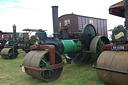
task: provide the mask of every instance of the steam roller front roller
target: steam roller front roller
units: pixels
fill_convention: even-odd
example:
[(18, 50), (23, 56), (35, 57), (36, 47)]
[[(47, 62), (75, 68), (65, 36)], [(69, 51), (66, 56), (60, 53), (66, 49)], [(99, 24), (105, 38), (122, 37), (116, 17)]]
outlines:
[(1, 57), (5, 59), (15, 59), (17, 57), (18, 53), (19, 52), (15, 49), (9, 48), (5, 48), (1, 50)]
[(110, 42), (107, 37), (103, 36), (97, 36), (93, 38), (90, 44), (90, 50), (92, 53), (91, 52), (90, 56), (93, 61), (96, 61), (98, 57), (101, 53), (101, 49), (103, 45), (110, 44)]
[(128, 74), (127, 76), (128, 72), (127, 73), (128, 69), (128, 52), (124, 51), (105, 51), (103, 52), (102, 52), (97, 61), (97, 68), (99, 69), (96, 69), (97, 74), (100, 80), (106, 83), (108, 83), (112, 85), (128, 85)]
[[(23, 62), (23, 66), (30, 67), (34, 68), (39, 69), (47, 67), (51, 65), (50, 62), (49, 51), (45, 51), (45, 50), (43, 51), (30, 51), (25, 57)], [(60, 68), (48, 70), (40, 71), (34, 70), (29, 68), (25, 68), (25, 72), (29, 75), (36, 78), (41, 80), (48, 81), (48, 82), (51, 81), (55, 80), (61, 75), (63, 68), (64, 67), (60, 67)], [(62, 61), (62, 59), (60, 55), (56, 52), (55, 53), (55, 64), (61, 63)]]

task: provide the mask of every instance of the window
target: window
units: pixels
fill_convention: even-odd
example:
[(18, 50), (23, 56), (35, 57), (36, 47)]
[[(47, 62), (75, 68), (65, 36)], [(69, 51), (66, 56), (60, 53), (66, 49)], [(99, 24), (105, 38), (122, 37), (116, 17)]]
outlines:
[(61, 22), (59, 22), (59, 27), (61, 30)]
[(70, 24), (70, 19), (65, 19), (64, 22), (64, 26), (66, 26)]
[(59, 22), (59, 30), (58, 31), (60, 32), (62, 27), (61, 26), (61, 22)]
[(89, 24), (92, 24), (93, 26), (93, 19), (89, 18)]

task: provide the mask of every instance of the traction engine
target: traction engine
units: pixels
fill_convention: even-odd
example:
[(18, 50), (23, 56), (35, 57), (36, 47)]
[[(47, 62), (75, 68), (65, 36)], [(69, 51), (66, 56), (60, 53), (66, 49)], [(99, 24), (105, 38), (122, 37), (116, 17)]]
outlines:
[(10, 40), (11, 36), (8, 36), (12, 34), (7, 32), (2, 32), (0, 29), (0, 52), (4, 47), (5, 43)]

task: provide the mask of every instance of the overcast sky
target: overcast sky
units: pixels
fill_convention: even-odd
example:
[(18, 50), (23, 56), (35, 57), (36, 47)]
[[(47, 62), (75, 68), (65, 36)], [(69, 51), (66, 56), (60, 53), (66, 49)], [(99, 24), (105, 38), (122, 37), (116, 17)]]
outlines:
[(87, 16), (101, 18), (107, 19), (108, 21), (107, 20), (108, 25), (108, 29), (115, 28), (113, 27), (119, 24), (125, 25), (124, 24), (124, 20), (125, 19), (121, 18), (111, 15), (109, 15), (108, 8), (115, 3), (119, 2), (121, 0), (0, 0), (0, 30), (5, 31), (12, 31), (12, 25), (15, 24), (16, 24), (17, 28), (17, 31), (20, 32), (22, 31), (22, 29), (26, 28), (43, 29), (48, 30), (48, 33), (52, 33), (53, 29), (52, 20), (52, 11), (51, 6), (55, 5), (59, 6), (58, 13), (59, 11), (59, 16), (66, 14), (74, 13), (75, 14)]

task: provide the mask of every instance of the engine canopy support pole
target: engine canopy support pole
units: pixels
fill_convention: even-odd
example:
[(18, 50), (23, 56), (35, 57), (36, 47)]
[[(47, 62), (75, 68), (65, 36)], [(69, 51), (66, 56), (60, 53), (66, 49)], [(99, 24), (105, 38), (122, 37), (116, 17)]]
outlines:
[(124, 4), (125, 14), (125, 26), (128, 31), (128, 0), (124, 0)]

